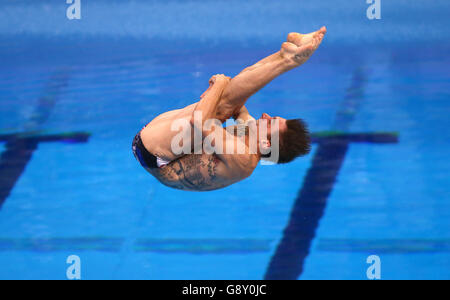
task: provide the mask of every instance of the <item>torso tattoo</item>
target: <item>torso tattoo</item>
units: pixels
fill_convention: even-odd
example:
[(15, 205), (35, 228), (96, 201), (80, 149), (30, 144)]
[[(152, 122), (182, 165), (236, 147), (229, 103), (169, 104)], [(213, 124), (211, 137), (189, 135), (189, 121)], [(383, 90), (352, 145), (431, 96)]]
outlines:
[[(175, 160), (162, 168), (156, 169), (151, 172), (160, 182), (169, 187), (182, 190), (195, 191), (210, 191), (225, 187), (246, 177), (248, 172), (248, 168), (254, 169), (257, 163), (248, 156), (248, 162), (243, 169), (235, 164), (232, 171), (214, 154), (207, 154), (189, 154)], [(235, 135), (240, 138), (248, 135), (248, 126), (238, 125), (239, 126), (227, 128)]]
[(221, 163), (215, 155), (199, 154), (190, 154), (182, 157), (172, 162), (168, 165), (160, 169), (154, 174), (157, 179), (167, 186), (174, 188), (183, 190), (206, 191), (217, 189), (227, 185), (218, 175), (218, 168)]

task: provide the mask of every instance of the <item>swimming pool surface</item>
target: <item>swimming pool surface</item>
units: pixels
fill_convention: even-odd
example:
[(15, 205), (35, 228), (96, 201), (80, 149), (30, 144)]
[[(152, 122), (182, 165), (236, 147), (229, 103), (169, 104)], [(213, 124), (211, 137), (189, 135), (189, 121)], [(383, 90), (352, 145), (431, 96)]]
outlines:
[[(82, 20), (67, 21), (65, 0), (40, 1), (0, 1), (0, 279), (66, 279), (66, 258), (74, 253), (82, 259), (82, 279), (366, 279), (367, 256), (378, 255), (382, 262), (382, 279), (450, 279), (450, 123), (450, 40), (449, 1), (382, 0), (382, 19), (370, 21), (366, 18), (367, 1), (224, 1), (82, 1)], [(250, 178), (225, 189), (206, 193), (181, 192), (161, 185), (135, 162), (131, 149), (132, 139), (140, 128), (162, 112), (192, 104), (207, 87), (209, 76), (221, 72), (233, 77), (245, 67), (278, 50), (290, 31), (310, 32), (325, 24), (329, 32), (320, 48), (307, 64), (278, 78), (249, 100), (247, 106), (254, 116), (265, 112), (290, 118), (304, 118), (315, 136), (312, 154), (283, 166), (259, 166)]]

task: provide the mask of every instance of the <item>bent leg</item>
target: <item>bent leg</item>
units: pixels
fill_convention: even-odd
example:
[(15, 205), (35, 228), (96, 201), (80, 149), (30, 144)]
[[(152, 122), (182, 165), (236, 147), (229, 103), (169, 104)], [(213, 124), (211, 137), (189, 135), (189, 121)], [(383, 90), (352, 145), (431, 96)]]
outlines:
[[(311, 33), (306, 35), (293, 32), (288, 34), (287, 41), (298, 46), (302, 44), (306, 44), (311, 41), (311, 39), (315, 36), (316, 32)], [(266, 63), (275, 61), (275, 60), (279, 59), (281, 54), (280, 51), (277, 52), (264, 58), (253, 65), (242, 70), (239, 74), (241, 74), (248, 71), (254, 70), (254, 69), (259, 67)], [(322, 28), (317, 32), (321, 33), (319, 32), (325, 33), (324, 28)]]
[(218, 119), (225, 120), (229, 118), (239, 110), (243, 106), (250, 96), (258, 91), (278, 76), (305, 63), (319, 46), (327, 30), (323, 27), (318, 31), (305, 35), (294, 33), (288, 35), (288, 42), (283, 43), (281, 50), (269, 56), (252, 66), (245, 69), (230, 81), (229, 85), (224, 89), (218, 111)]
[(253, 65), (246, 68), (239, 73), (239, 75), (245, 73), (245, 72), (253, 70), (265, 64), (266, 63), (271, 62), (278, 59), (281, 54), (280, 55), (280, 51), (277, 52), (259, 61)]
[[(172, 161), (184, 155), (185, 154), (174, 154), (172, 150), (172, 142), (177, 135), (178, 137), (184, 124), (186, 128), (190, 127), (190, 119), (196, 106), (196, 102), (182, 109), (165, 112), (154, 119), (140, 131), (140, 136), (145, 147), (151, 154), (167, 161)], [(180, 126), (176, 126), (176, 122), (180, 122)], [(173, 126), (178, 127), (172, 131)]]

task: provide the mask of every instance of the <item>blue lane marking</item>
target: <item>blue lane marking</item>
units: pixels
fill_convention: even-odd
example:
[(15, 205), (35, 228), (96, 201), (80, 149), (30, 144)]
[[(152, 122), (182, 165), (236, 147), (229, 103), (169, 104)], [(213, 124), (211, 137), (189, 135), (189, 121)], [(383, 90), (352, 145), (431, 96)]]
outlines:
[(361, 68), (357, 68), (353, 73), (352, 82), (350, 86), (346, 91), (345, 96), (343, 100), (340, 104), (336, 113), (334, 122), (332, 126), (332, 130), (341, 131), (348, 131), (350, 128), (361, 106), (362, 102), (364, 98), (364, 93), (365, 87), (367, 83), (367, 71)]
[[(272, 240), (266, 239), (137, 239), (130, 248), (131, 251), (138, 252), (173, 254), (185, 253), (194, 254), (237, 254), (270, 252)], [(318, 240), (317, 251), (330, 252), (350, 252), (371, 253), (375, 251), (380, 254), (425, 253), (450, 253), (450, 239), (391, 239), (373, 240), (351, 239), (330, 239), (324, 238)], [(76, 251), (120, 252), (126, 239), (122, 238), (102, 237), (75, 237), (73, 238), (50, 238), (46, 239), (32, 238), (0, 238), (0, 252), (11, 251), (49, 252)]]
[(68, 73), (65, 71), (60, 71), (53, 74), (44, 88), (42, 95), (38, 100), (38, 102), (34, 109), (33, 113), (27, 122), (24, 124), (23, 129), (24, 132), (32, 132), (40, 130), (43, 124), (49, 119), (62, 91), (68, 84)]
[(371, 240), (339, 239), (319, 239), (317, 247), (317, 251), (338, 252), (356, 252), (365, 253), (392, 254), (417, 253), (446, 253), (450, 252), (450, 240), (446, 239), (441, 240), (423, 239), (393, 239)]
[(85, 133), (70, 133), (51, 135), (39, 135), (43, 124), (48, 120), (59, 97), (63, 88), (67, 87), (68, 81), (68, 75), (66, 71), (60, 71), (52, 75), (41, 96), (38, 100), (38, 102), (30, 119), (26, 121), (23, 127), (23, 132), (14, 134), (0, 135), (0, 141), (6, 142), (5, 149), (0, 156), (0, 210), (16, 183), (24, 171), (34, 152), (37, 148), (40, 142), (49, 142), (58, 141), (80, 143), (88, 142), (89, 134)]

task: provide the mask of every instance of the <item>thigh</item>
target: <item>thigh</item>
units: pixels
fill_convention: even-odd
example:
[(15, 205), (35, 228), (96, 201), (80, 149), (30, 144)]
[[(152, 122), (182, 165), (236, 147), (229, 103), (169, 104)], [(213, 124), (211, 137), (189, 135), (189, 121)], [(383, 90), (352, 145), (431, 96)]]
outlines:
[(175, 155), (172, 151), (172, 141), (181, 131), (172, 131), (172, 126), (176, 120), (186, 119), (188, 123), (193, 111), (193, 104), (183, 109), (166, 112), (160, 115), (154, 119), (145, 127), (141, 130), (141, 138), (145, 147), (151, 154), (168, 161), (172, 161), (184, 155)]

